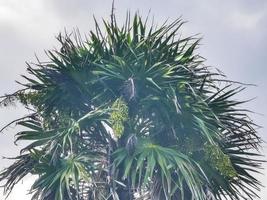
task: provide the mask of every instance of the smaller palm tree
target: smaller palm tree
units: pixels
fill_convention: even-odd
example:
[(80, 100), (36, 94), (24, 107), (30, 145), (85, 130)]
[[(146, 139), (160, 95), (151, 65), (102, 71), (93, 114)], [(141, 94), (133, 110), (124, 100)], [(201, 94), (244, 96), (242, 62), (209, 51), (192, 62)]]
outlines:
[(247, 115), (247, 111), (239, 107), (245, 101), (237, 101), (232, 98), (243, 89), (242, 85), (236, 88), (232, 82), (225, 79), (223, 75), (206, 66), (203, 58), (194, 52), (199, 43), (199, 39), (194, 37), (178, 37), (183, 22), (179, 19), (170, 24), (166, 23), (159, 27), (151, 26), (138, 15), (131, 20), (128, 14), (125, 24), (120, 27), (112, 14), (111, 22), (104, 21), (104, 33), (96, 21), (95, 32), (91, 31), (89, 38), (83, 41), (77, 32), (72, 36), (60, 34), (57, 38), (61, 45), (59, 50), (47, 51), (49, 62), (38, 61), (36, 65), (28, 64), (26, 82), (21, 84), (23, 88), (12, 94), (4, 96), (1, 101), (2, 106), (18, 101), (33, 113), (14, 121), (24, 129), (16, 134), (15, 142), (28, 141), (28, 145), (22, 149), (20, 155), (14, 158), (15, 162), (0, 173), (0, 181), (4, 181), (5, 192), (9, 194), (17, 183), (29, 174), (39, 175), (31, 188), (32, 200), (43, 200), (128, 199), (183, 199), (187, 200), (226, 199), (238, 200), (258, 197), (256, 190), (260, 189), (260, 182), (252, 175), (260, 170), (261, 164), (259, 149), (261, 141), (255, 130), (257, 127)]

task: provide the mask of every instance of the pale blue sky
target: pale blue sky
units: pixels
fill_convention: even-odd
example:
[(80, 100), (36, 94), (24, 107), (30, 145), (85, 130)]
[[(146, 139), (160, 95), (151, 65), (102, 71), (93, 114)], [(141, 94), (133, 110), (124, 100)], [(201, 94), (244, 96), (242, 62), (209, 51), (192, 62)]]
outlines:
[[(206, 64), (215, 66), (221, 70), (231, 79), (237, 81), (257, 84), (257, 87), (250, 87), (239, 96), (242, 100), (257, 97), (254, 101), (247, 103), (248, 108), (263, 115), (255, 114), (251, 115), (255, 122), (263, 126), (266, 124), (267, 104), (267, 68), (265, 59), (267, 59), (267, 0), (261, 0), (183, 0), (115, 0), (116, 12), (118, 19), (124, 19), (127, 10), (134, 12), (138, 10), (145, 16), (151, 9), (151, 15), (159, 24), (168, 18), (175, 19), (181, 16), (188, 22), (182, 30), (182, 34), (186, 36), (191, 34), (200, 33), (203, 38), (199, 53), (207, 59)], [(58, 45), (54, 37), (65, 28), (70, 31), (75, 27), (80, 28), (80, 32), (86, 34), (93, 26), (93, 14), (99, 19), (109, 17), (111, 8), (111, 0), (0, 0), (0, 94), (8, 93), (16, 90), (17, 86), (14, 81), (22, 79), (18, 76), (24, 73), (26, 68), (25, 61), (34, 61), (34, 52), (41, 58), (45, 58), (44, 49), (50, 49)], [(21, 146), (15, 147), (12, 143), (16, 129), (8, 129), (5, 134), (0, 136), (0, 156), (15, 156)], [(25, 111), (18, 107), (0, 110), (0, 127), (14, 118), (24, 115)], [(25, 200), (30, 199), (23, 196), (31, 183), (30, 177), (24, 183), (19, 185), (8, 200)], [(261, 128), (258, 133), (267, 141), (266, 128)], [(267, 190), (265, 187), (260, 194), (263, 199), (267, 199)], [(0, 169), (7, 165), (8, 161), (0, 160)], [(267, 177), (261, 175), (260, 179), (267, 187)], [(263, 173), (267, 175), (267, 170)], [(0, 194), (0, 199), (4, 198)]]

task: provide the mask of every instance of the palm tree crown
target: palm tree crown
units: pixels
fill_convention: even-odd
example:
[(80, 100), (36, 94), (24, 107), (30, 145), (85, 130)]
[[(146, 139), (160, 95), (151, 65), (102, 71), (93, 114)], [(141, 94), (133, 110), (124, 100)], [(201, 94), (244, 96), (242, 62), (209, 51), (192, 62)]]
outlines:
[(24, 77), (27, 83), (21, 83), (23, 89), (2, 98), (1, 104), (5, 105), (17, 100), (33, 113), (16, 121), (25, 130), (16, 134), (16, 141), (29, 141), (29, 145), (22, 149), (20, 155), (15, 158), (15, 162), (0, 173), (0, 180), (5, 182), (5, 192), (9, 193), (18, 182), (28, 174), (39, 175), (31, 188), (32, 200), (60, 200), (73, 199), (77, 200), (94, 199), (194, 199), (198, 200), (213, 199), (255, 199), (261, 183), (252, 175), (261, 167), (260, 153), (257, 153), (261, 140), (256, 133), (256, 126), (247, 115), (247, 111), (238, 106), (245, 102), (233, 100), (233, 96), (242, 90), (243, 86), (233, 87), (233, 82), (226, 80), (222, 74), (204, 65), (204, 59), (194, 52), (199, 43), (199, 39), (194, 37), (179, 38), (180, 27), (183, 23), (180, 18), (169, 24), (165, 23), (159, 27), (151, 25), (137, 14), (131, 19), (129, 14), (123, 26), (118, 26), (113, 14), (110, 22), (104, 21), (104, 32), (95, 22), (95, 31), (91, 31), (89, 36), (84, 42), (77, 32), (73, 35), (59, 35), (57, 39), (61, 45), (60, 50), (47, 51), (50, 62), (39, 61), (35, 64), (28, 64), (28, 75)]

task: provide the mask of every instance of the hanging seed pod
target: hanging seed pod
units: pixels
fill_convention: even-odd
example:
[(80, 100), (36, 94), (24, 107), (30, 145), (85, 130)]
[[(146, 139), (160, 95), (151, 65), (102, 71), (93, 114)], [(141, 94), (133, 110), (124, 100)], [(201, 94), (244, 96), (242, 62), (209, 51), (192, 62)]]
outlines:
[(127, 140), (126, 145), (126, 149), (129, 155), (133, 155), (134, 152), (136, 148), (137, 142), (138, 144), (138, 139), (135, 134), (131, 134)]
[(123, 96), (128, 102), (135, 99), (136, 97), (136, 88), (135, 83), (133, 78), (132, 77), (130, 78), (126, 81), (125, 81), (121, 91)]
[(125, 101), (124, 101), (120, 98), (118, 98), (112, 105), (112, 110), (113, 110), (110, 116), (110, 120), (112, 127), (113, 130), (116, 137), (120, 138), (122, 135), (124, 131), (124, 123), (128, 118), (128, 107)]
[(219, 146), (215, 145), (207, 144), (205, 144), (204, 149), (205, 155), (205, 159), (209, 161), (210, 162), (212, 167), (219, 171), (222, 175), (230, 179), (237, 177), (237, 173), (233, 166), (229, 157), (229, 156), (223, 153)]

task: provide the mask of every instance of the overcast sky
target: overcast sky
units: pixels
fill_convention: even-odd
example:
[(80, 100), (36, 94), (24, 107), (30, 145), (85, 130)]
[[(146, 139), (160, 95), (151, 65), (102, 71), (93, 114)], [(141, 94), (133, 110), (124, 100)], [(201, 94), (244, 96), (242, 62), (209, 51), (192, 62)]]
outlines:
[[(203, 37), (199, 51), (201, 55), (207, 59), (206, 64), (217, 67), (227, 75), (229, 79), (247, 83), (255, 83), (258, 87), (250, 87), (239, 96), (242, 99), (257, 98), (245, 106), (258, 113), (250, 116), (260, 125), (265, 126), (267, 121), (267, 68), (266, 64), (267, 54), (267, 0), (163, 0), (115, 0), (117, 20), (124, 20), (127, 9), (133, 12), (138, 11), (145, 16), (150, 12), (155, 21), (159, 24), (167, 19), (175, 19), (181, 16), (187, 22), (182, 30), (182, 35), (186, 36), (198, 33)], [(18, 87), (14, 80), (21, 80), (20, 75), (25, 73), (25, 61), (35, 61), (34, 56), (35, 52), (41, 59), (45, 59), (44, 49), (50, 49), (58, 45), (54, 37), (65, 28), (70, 31), (77, 26), (82, 34), (87, 34), (93, 26), (93, 14), (99, 19), (109, 18), (111, 7), (111, 0), (0, 0), (0, 95), (15, 91)], [(4, 134), (0, 135), (0, 156), (13, 156), (17, 154), (20, 147), (12, 145), (16, 129), (9, 128)], [(0, 109), (0, 127), (17, 117), (23, 116), (25, 112), (21, 107)], [(32, 183), (30, 176), (23, 183), (18, 185), (8, 200), (27, 200), (31, 198), (24, 196)], [(259, 129), (259, 133), (267, 142), (266, 128)], [(267, 190), (265, 187), (260, 193), (261, 199), (267, 199)], [(11, 162), (0, 159), (0, 170)], [(267, 186), (267, 177), (261, 176), (260, 180)], [(267, 170), (263, 173), (267, 175)], [(0, 194), (0, 199), (4, 198)]]

